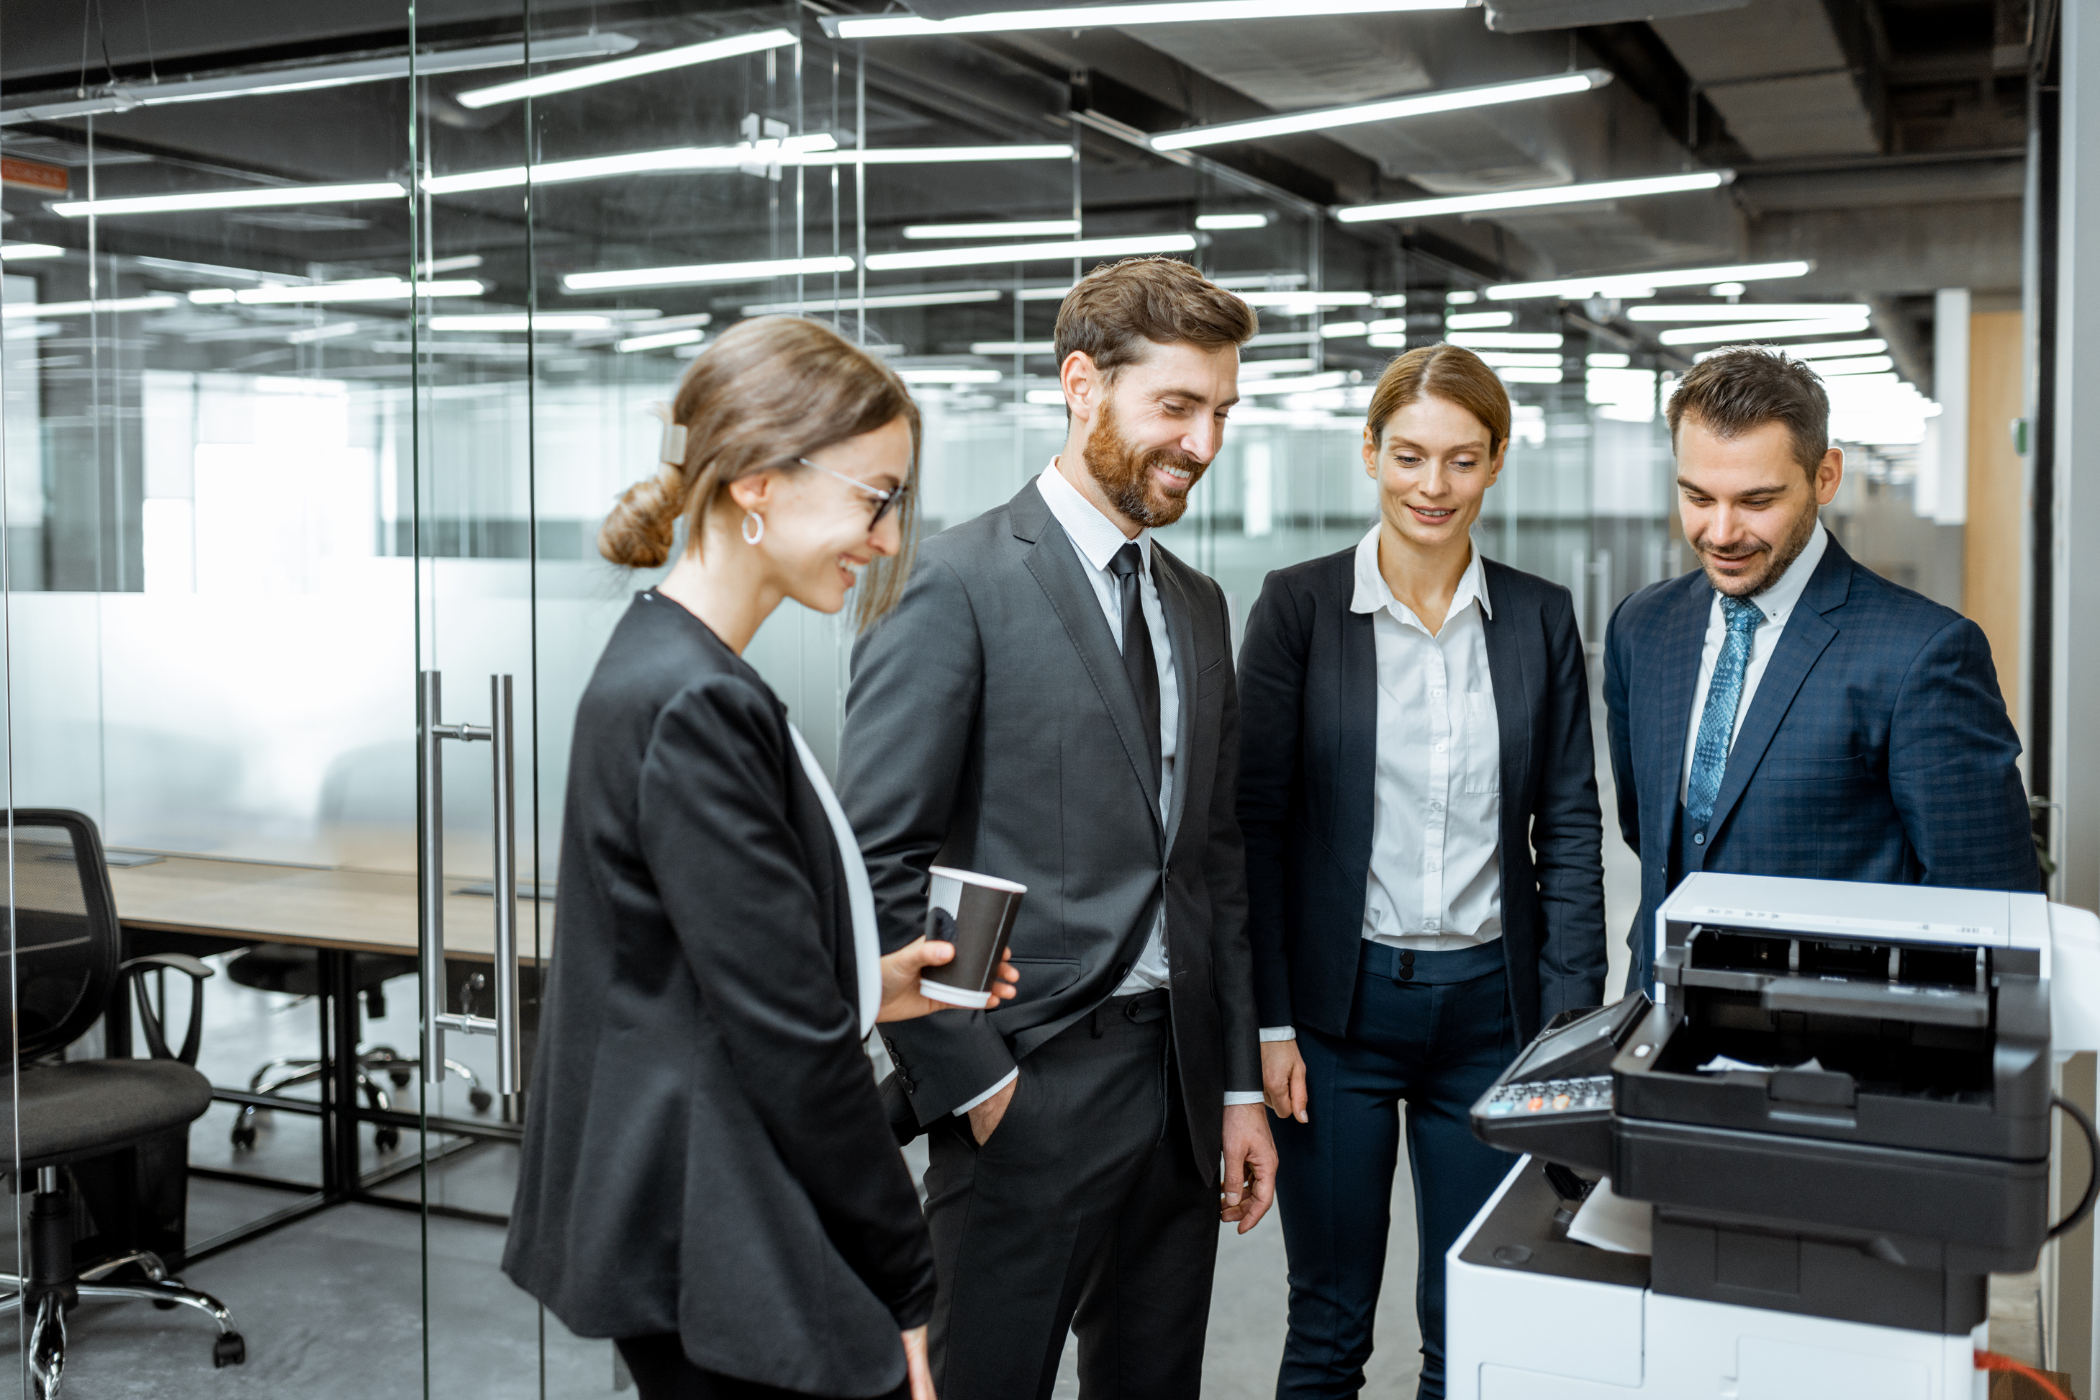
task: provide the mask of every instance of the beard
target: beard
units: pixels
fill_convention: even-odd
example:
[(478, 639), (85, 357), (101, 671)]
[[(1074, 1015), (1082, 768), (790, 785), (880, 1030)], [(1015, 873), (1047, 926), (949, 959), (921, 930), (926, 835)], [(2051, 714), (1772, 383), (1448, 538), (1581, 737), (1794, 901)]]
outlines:
[[(1173, 448), (1135, 449), (1123, 435), (1114, 412), (1112, 396), (1107, 396), (1081, 454), (1090, 475), (1119, 512), (1145, 529), (1174, 525), (1187, 510), (1189, 491), (1208, 469), (1206, 465)], [(1153, 467), (1168, 467), (1188, 473), (1188, 481), (1176, 489), (1159, 487), (1152, 476)]]
[[(1723, 554), (1695, 540), (1694, 545), (1712, 587), (1718, 592), (1745, 599), (1757, 596), (1778, 582), (1790, 565), (1797, 559), (1812, 537), (1818, 518), (1818, 511), (1812, 504), (1792, 526), (1787, 535), (1774, 545), (1759, 541), (1756, 548)], [(1719, 576), (1706, 564), (1710, 555), (1730, 560), (1740, 560), (1765, 551), (1769, 556), (1765, 567), (1760, 573), (1729, 578)]]

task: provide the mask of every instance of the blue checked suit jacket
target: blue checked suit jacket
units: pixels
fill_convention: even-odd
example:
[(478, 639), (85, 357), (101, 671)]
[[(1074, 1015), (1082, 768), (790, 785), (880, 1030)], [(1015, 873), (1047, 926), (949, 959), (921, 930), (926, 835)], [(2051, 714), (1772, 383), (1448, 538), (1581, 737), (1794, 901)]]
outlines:
[[(1731, 751), (1703, 850), (1692, 846), (1678, 877), (1694, 870), (1971, 888), (2037, 890), (2041, 884), (2018, 761), (2020, 743), (2006, 713), (1986, 639), (1975, 623), (1858, 565), (1833, 538), (1767, 665)], [(1702, 571), (1696, 570), (1633, 594), (1616, 610), (1607, 632), (1605, 685), (1610, 749), (1622, 835), (1642, 859), (1642, 902), (1628, 939), (1634, 955), (1628, 988), (1651, 990), (1655, 912), (1669, 892), (1684, 753), (1713, 592)]]

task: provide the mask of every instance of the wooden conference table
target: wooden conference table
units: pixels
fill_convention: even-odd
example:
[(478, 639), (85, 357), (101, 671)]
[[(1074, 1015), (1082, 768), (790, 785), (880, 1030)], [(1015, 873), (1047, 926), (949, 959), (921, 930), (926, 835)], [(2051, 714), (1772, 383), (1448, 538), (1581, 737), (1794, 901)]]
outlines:
[[(519, 1140), (517, 1105), (505, 1102), (498, 1121), (446, 1117), (361, 1104), (357, 1070), (359, 1036), (354, 965), (360, 954), (415, 958), (419, 952), (416, 879), (411, 873), (308, 866), (169, 854), (146, 864), (115, 864), (108, 870), (129, 956), (162, 950), (204, 955), (267, 942), (315, 948), (319, 978), (320, 1101), (256, 1094), (239, 1087), (213, 1086), (218, 1100), (316, 1116), (322, 1127), (321, 1188), (247, 1173), (192, 1166), (191, 1174), (299, 1191), (303, 1200), (192, 1247), (181, 1262), (195, 1262), (336, 1204), (353, 1201), (399, 1208), (418, 1205), (376, 1189), (426, 1162), (486, 1143)], [(472, 876), (447, 878), (444, 906), (447, 1005), (458, 1008), (460, 984), (493, 958), (493, 906), (485, 877), (474, 895)], [(537, 1023), (539, 964), (551, 951), (554, 905), (549, 898), (519, 900), (522, 1030), (528, 1064)], [(359, 1125), (390, 1125), (425, 1148), (373, 1172), (360, 1169)], [(128, 1001), (113, 1005), (111, 1053), (127, 1053), (130, 1037)], [(437, 1213), (501, 1223), (501, 1217), (427, 1203)]]

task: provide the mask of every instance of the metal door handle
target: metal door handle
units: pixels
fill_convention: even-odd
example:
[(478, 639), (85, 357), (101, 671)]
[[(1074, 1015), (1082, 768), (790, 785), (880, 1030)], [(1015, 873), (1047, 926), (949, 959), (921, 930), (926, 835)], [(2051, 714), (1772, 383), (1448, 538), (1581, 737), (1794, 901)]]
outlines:
[[(445, 1077), (444, 1031), (493, 1035), (497, 1042), (497, 1093), (511, 1096), (520, 1090), (519, 989), (512, 676), (491, 676), (491, 725), (442, 724), (440, 672), (419, 672), (420, 867), (419, 896), (423, 992), (421, 1058), (426, 1084), (438, 1085)], [(441, 740), (490, 741), (493, 747), (494, 849), (494, 1017), (452, 1013), (448, 1008), (444, 960), (442, 838), (443, 822)]]

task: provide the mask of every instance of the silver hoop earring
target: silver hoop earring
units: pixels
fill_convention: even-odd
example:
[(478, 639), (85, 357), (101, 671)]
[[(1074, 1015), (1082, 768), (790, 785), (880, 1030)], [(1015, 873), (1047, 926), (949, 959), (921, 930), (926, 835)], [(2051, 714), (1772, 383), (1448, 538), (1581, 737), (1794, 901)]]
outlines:
[(763, 518), (757, 515), (755, 511), (748, 511), (741, 525), (740, 531), (746, 543), (755, 546), (763, 539), (765, 525)]

